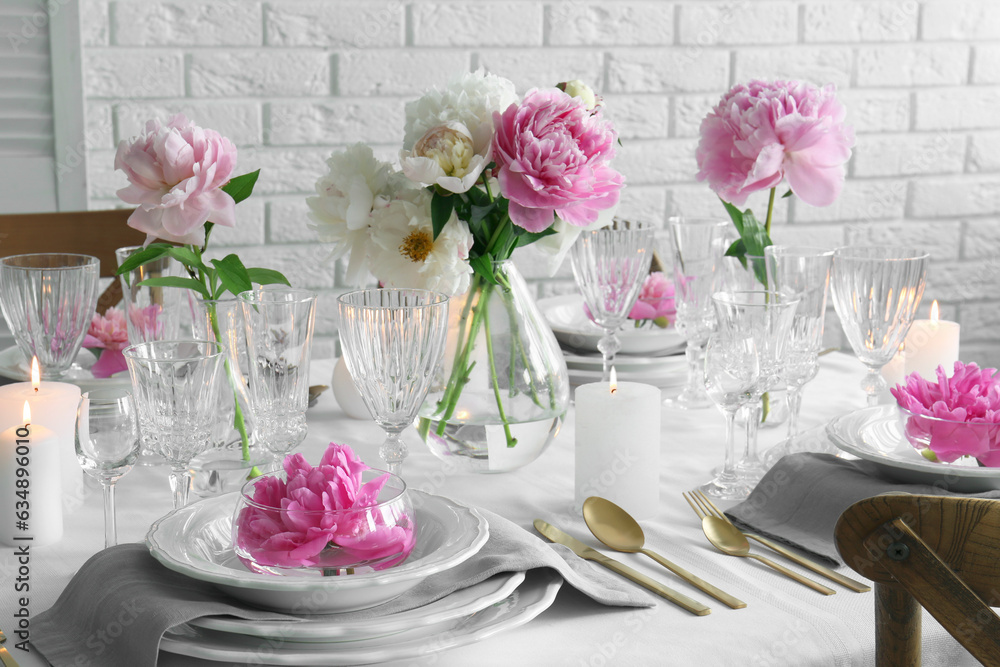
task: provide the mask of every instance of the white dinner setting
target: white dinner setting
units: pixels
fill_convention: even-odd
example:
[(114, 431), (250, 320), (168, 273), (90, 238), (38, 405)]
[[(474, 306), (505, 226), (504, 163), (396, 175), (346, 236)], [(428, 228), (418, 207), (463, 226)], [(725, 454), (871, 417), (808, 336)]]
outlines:
[[(733, 68), (728, 83), (670, 101), (670, 156), (684, 184), (653, 206), (636, 206), (652, 189), (635, 171), (634, 117), (645, 113), (641, 96), (619, 94), (613, 59), (603, 77), (526, 84), (485, 56), (405, 84), (398, 111), (377, 133), (357, 128), (291, 168), (269, 158), (294, 142), (279, 122), (277, 97), (266, 105), (262, 153), (212, 105), (143, 105), (115, 110), (115, 148), (90, 153), (117, 200), (65, 222), (55, 213), (0, 214), (0, 306), (11, 340), (0, 354), (0, 663), (4, 667), (311, 665), (1000, 665), (1000, 463), (1000, 343), (971, 336), (965, 323), (997, 319), (949, 286), (962, 261), (929, 231), (886, 233), (827, 224), (863, 198), (873, 138), (860, 95), (814, 76)], [(335, 95), (348, 95), (361, 45), (332, 55)], [(405, 12), (405, 42), (425, 46), (426, 6), (418, 1)], [(265, 46), (291, 39), (280, 8), (264, 8)], [(131, 2), (115, 2), (107, 43), (125, 41)], [(721, 29), (685, 3), (672, 10), (680, 41), (690, 19)], [(194, 48), (185, 90), (203, 96), (202, 52)], [(259, 215), (261, 243), (234, 241), (233, 233)], [(961, 257), (976, 257), (974, 223), (963, 219)], [(561, 44), (551, 24), (569, 8), (545, 8), (546, 44)], [(302, 255), (279, 261), (274, 239), (294, 240)], [(810, 39), (814, 11), (804, 4), (799, 33)], [(280, 223), (282, 206), (295, 212), (295, 230)], [(339, 123), (328, 109), (314, 123)], [(921, 35), (932, 34), (925, 7)]]

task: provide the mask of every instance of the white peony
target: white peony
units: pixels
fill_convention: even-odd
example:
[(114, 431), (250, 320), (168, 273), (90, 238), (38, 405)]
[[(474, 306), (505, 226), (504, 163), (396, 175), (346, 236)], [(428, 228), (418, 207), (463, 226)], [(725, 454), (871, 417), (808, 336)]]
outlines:
[(375, 222), (372, 227), (372, 245), (371, 270), (388, 287), (426, 288), (450, 295), (462, 294), (468, 289), (472, 272), (468, 258), (474, 239), (466, 224), (453, 215), (435, 241), (430, 213), (430, 193), (425, 190), (414, 190), (374, 213)]
[(376, 159), (370, 147), (359, 143), (333, 155), (326, 161), (330, 171), (316, 182), (317, 196), (306, 198), (310, 209), (310, 227), (316, 231), (321, 242), (333, 244), (332, 257), (339, 258), (349, 253), (350, 257), (345, 279), (352, 284), (360, 284), (370, 269), (368, 258), (371, 253), (371, 226), (373, 212), (386, 207), (399, 192), (413, 187), (412, 183), (395, 171), (391, 164)]
[(442, 91), (432, 90), (417, 100), (406, 105), (406, 124), (404, 130), (404, 145), (399, 157), (403, 171), (413, 181), (426, 185), (435, 184), (452, 192), (466, 192), (477, 180), (483, 169), (492, 160), (493, 111), (501, 112), (518, 100), (513, 85), (509, 80), (480, 71), (467, 73), (454, 80)]

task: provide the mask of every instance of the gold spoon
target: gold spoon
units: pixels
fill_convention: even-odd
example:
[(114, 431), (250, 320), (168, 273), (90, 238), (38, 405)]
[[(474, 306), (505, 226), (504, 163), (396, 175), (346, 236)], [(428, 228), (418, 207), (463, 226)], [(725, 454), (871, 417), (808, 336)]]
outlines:
[(589, 529), (602, 543), (619, 552), (632, 553), (641, 553), (648, 556), (681, 578), (730, 607), (735, 609), (747, 607), (746, 603), (730, 595), (701, 579), (655, 552), (644, 548), (644, 534), (641, 527), (635, 519), (623, 509), (614, 503), (601, 497), (591, 496), (583, 503), (583, 514)]
[(764, 557), (750, 553), (748, 540), (735, 526), (715, 516), (705, 516), (702, 520), (703, 531), (711, 544), (721, 551), (729, 555), (752, 558), (766, 565), (804, 585), (826, 595), (834, 595), (836, 591), (811, 580), (787, 568)]

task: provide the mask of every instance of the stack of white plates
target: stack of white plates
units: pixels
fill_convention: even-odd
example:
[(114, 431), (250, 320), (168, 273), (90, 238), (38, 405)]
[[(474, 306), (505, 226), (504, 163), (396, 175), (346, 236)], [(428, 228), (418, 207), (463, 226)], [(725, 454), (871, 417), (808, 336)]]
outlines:
[[(88, 350), (81, 348), (73, 364), (60, 381), (79, 386), (82, 392), (104, 387), (130, 387), (131, 383), (128, 371), (123, 371), (108, 378), (95, 378), (91, 372), (91, 368), (97, 360), (96, 356)], [(30, 360), (26, 361), (23, 354), (17, 346), (13, 346), (0, 351), (0, 376), (13, 380), (25, 382), (30, 380)]]
[[(683, 353), (685, 342), (674, 328), (641, 327), (637, 329), (628, 322), (617, 334), (622, 346), (615, 360), (614, 365), (619, 379), (646, 383), (665, 388), (683, 385), (687, 374), (687, 366)], [(539, 308), (564, 350), (571, 384), (580, 384), (601, 380), (604, 360), (596, 346), (604, 331), (585, 316), (581, 295), (568, 295), (539, 300)]]
[(452, 568), (475, 555), (488, 539), (488, 524), (478, 512), (441, 497), (413, 491), (417, 528), (415, 549), (404, 563), (387, 570), (335, 577), (277, 577), (249, 572), (237, 559), (229, 542), (235, 493), (208, 499), (171, 513), (153, 525), (146, 539), (152, 555), (168, 568), (196, 579), (211, 582), (232, 596), (259, 606), (297, 615), (298, 621), (255, 621), (224, 617), (206, 617), (169, 631), (159, 645), (162, 651), (222, 662), (287, 665), (341, 665), (370, 663), (419, 656), (477, 641), (503, 630), (526, 623), (551, 605), (563, 579), (549, 571), (503, 573), (417, 609), (361, 620), (344, 617), (344, 612), (372, 607), (398, 597), (431, 575)]

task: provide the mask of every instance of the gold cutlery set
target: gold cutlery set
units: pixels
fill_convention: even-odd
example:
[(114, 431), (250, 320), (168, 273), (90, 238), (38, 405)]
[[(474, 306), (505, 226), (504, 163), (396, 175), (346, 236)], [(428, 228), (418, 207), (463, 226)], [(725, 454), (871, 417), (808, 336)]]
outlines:
[[(702, 523), (702, 529), (711, 544), (727, 555), (754, 559), (772, 568), (797, 582), (825, 595), (833, 595), (836, 591), (797, 573), (771, 560), (750, 552), (748, 537), (797, 564), (856, 592), (866, 592), (871, 590), (870, 586), (854, 580), (789, 550), (783, 546), (761, 536), (740, 531), (709, 498), (699, 491), (682, 494)], [(583, 514), (588, 527), (599, 540), (613, 550), (626, 553), (641, 553), (651, 558), (691, 585), (734, 609), (746, 608), (746, 603), (714, 586), (660, 555), (644, 547), (645, 539), (640, 525), (627, 512), (608, 500), (595, 496), (587, 499), (583, 506)], [(568, 547), (581, 558), (598, 563), (661, 596), (695, 615), (706, 615), (712, 612), (710, 608), (611, 558), (540, 519), (533, 521), (536, 530), (550, 540)]]

